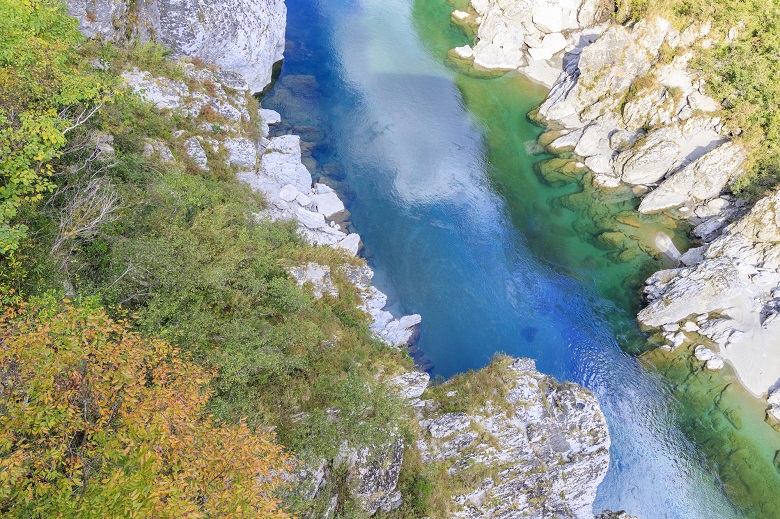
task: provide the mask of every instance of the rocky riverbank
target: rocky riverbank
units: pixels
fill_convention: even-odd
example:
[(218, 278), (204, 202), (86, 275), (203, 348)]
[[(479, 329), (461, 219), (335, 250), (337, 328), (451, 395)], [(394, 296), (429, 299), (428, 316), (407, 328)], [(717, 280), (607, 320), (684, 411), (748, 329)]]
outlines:
[[(738, 27), (721, 36), (705, 21), (678, 30), (661, 17), (621, 26), (603, 14), (604, 3), (590, 0), (550, 3), (545, 0), (499, 2), (473, 0), (467, 9), (453, 12), (455, 23), (469, 26), (476, 36), (475, 46), (451, 51), (460, 59), (473, 61), (473, 67), (497, 71), (516, 70), (551, 87), (550, 93), (532, 117), (550, 129), (539, 141), (562, 158), (548, 175), (570, 176), (590, 171), (585, 177), (596, 189), (628, 191), (640, 200), (639, 213), (660, 214), (689, 222), (698, 245), (681, 255), (667, 235), (658, 234), (654, 246), (680, 268), (658, 272), (646, 282), (647, 305), (638, 316), (641, 326), (656, 331), (668, 350), (692, 343), (698, 359), (706, 369), (721, 369), (726, 361), (753, 395), (768, 396), (780, 378), (780, 335), (775, 320), (780, 272), (776, 260), (778, 243), (775, 193), (759, 202), (751, 209), (730, 194), (730, 186), (743, 172), (748, 152), (732, 139), (742, 130), (725, 126), (719, 116), (720, 104), (706, 93), (705, 83), (689, 67), (696, 47), (714, 46), (717, 38), (736, 38)], [(780, 410), (773, 402), (770, 415)]]

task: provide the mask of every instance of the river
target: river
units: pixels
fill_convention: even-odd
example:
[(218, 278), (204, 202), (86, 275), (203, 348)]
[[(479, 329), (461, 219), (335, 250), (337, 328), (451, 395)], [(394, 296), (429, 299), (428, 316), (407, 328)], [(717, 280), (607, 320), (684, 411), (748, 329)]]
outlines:
[[(281, 75), (262, 105), (279, 111), (286, 122), (275, 131), (301, 134), (309, 170), (336, 188), (351, 212), (350, 223), (364, 240), (363, 254), (376, 272), (375, 284), (388, 295), (393, 313), (420, 313), (423, 318), (419, 342), (420, 362), (441, 378), (486, 365), (495, 352), (534, 358), (540, 371), (586, 385), (597, 395), (608, 422), (612, 439), (610, 471), (599, 489), (595, 509), (623, 509), (642, 518), (691, 518), (774, 517), (780, 486), (771, 459), (780, 439), (761, 419), (760, 406), (735, 387), (727, 375), (702, 375), (687, 360), (653, 355), (637, 356), (648, 347), (634, 320), (641, 278), (662, 265), (639, 245), (616, 246), (603, 242), (604, 222), (630, 214), (636, 202), (627, 197), (605, 200), (573, 183), (545, 183), (533, 167), (549, 157), (538, 153), (534, 143), (542, 131), (525, 117), (543, 98), (546, 91), (519, 77), (479, 78), (446, 63), (446, 50), (469, 39), (452, 25), (443, 0), (318, 0), (288, 0), (288, 43)], [(662, 223), (641, 220), (638, 234)], [(683, 247), (681, 230), (667, 229)]]

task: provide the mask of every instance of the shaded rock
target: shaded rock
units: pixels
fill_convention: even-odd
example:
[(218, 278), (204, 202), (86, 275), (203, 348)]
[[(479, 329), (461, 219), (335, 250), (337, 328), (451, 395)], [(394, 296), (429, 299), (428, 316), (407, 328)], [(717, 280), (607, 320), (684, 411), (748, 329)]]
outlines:
[(185, 151), (188, 155), (199, 168), (203, 170), (208, 170), (207, 162), (208, 162), (206, 153), (198, 139), (194, 138), (190, 138), (185, 141), (184, 145)]

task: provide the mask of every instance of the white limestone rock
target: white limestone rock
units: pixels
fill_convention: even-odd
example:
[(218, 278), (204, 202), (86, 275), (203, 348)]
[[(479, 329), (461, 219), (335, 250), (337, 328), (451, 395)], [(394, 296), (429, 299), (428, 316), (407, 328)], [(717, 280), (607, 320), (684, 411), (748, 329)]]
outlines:
[(716, 239), (692, 258), (684, 258), (685, 267), (657, 272), (647, 280), (645, 291), (648, 304), (638, 315), (639, 322), (645, 327), (654, 328), (686, 320), (695, 320), (700, 329), (696, 332), (720, 346), (720, 356), (732, 366), (745, 386), (758, 396), (780, 378), (780, 320), (774, 318), (777, 298), (777, 288), (780, 284), (780, 191), (773, 194), (757, 202), (749, 214), (729, 227)]
[(448, 437), (466, 428), (471, 424), (471, 420), (466, 413), (449, 413), (431, 421), (427, 426), (428, 432), (433, 438), (439, 439)]
[(336, 243), (336, 247), (347, 251), (350, 255), (355, 256), (357, 255), (360, 248), (361, 240), (360, 235), (356, 233), (351, 233)]
[(659, 48), (672, 29), (671, 24), (662, 19), (658, 18), (653, 20), (644, 20), (636, 24), (633, 28), (617, 25), (609, 26), (595, 42), (582, 49), (578, 60), (573, 62), (573, 66), (566, 69), (566, 73), (555, 86), (539, 109), (539, 116), (542, 121), (553, 122), (570, 127), (581, 127), (584, 121), (579, 116), (585, 109), (593, 107), (607, 91), (612, 104), (605, 105), (601, 113), (617, 108), (622, 98), (622, 94), (626, 92), (636, 77), (648, 70), (651, 64), (651, 57), (657, 55)]
[[(474, 519), (488, 517), (538, 517), (593, 518), (592, 508), (598, 486), (605, 476), (609, 463), (610, 440), (605, 420), (592, 393), (572, 383), (559, 384), (551, 378), (538, 372), (531, 359), (518, 359), (509, 363), (501, 376), (501, 392), (506, 398), (489, 398), (485, 405), (467, 413), (444, 413), (438, 409), (446, 408), (447, 399), (456, 396), (457, 392), (441, 388), (448, 396), (420, 408), (421, 425), (428, 432), (416, 442), (425, 463), (447, 460), (451, 463), (450, 473), (469, 483), (462, 494), (452, 496), (453, 504), (461, 509), (452, 517)], [(495, 468), (500, 478), (476, 478), (473, 471)], [(443, 383), (452, 386), (455, 382)]]
[(383, 310), (387, 303), (387, 296), (370, 284), (374, 272), (367, 266), (350, 266), (344, 265), (341, 269), (347, 277), (359, 290), (363, 303), (362, 308), (371, 316), (372, 322), (370, 328), (376, 337), (391, 346), (400, 347), (411, 345), (416, 339), (421, 321), (421, 316), (415, 314), (395, 319), (391, 313)]
[(300, 137), (293, 135), (285, 135), (270, 139), (269, 144), (261, 158), (260, 170), (280, 187), (291, 183), (299, 192), (306, 193), (310, 191), (312, 182), (311, 175), (301, 161)]
[(141, 2), (130, 0), (66, 0), (69, 13), (79, 19), (79, 29), (87, 36), (122, 42), (129, 37), (135, 40), (146, 41), (154, 40), (171, 48), (176, 55), (195, 56), (229, 71), (241, 73), (252, 92), (259, 92), (270, 83), (273, 63), (283, 58), (286, 9), (283, 0), (148, 0)]
[(320, 229), (327, 226), (323, 215), (300, 207), (296, 211), (297, 220), (302, 225), (309, 229), (314, 230)]
[(185, 151), (192, 160), (201, 170), (208, 170), (208, 161), (206, 153), (199, 140), (195, 138), (190, 138), (185, 141), (184, 146)]
[(643, 213), (653, 213), (681, 206), (685, 204), (700, 203), (719, 196), (729, 182), (733, 181), (740, 174), (742, 165), (746, 159), (746, 152), (741, 146), (732, 142), (726, 142), (673, 174), (661, 183), (658, 187), (645, 197), (639, 207), (639, 211)]
[(402, 398), (409, 400), (419, 398), (427, 388), (430, 380), (430, 376), (427, 372), (411, 371), (389, 380), (390, 385), (397, 389)]
[(716, 354), (711, 350), (701, 345), (695, 347), (694, 357), (705, 364), (705, 368), (711, 371), (723, 369), (724, 365), (723, 359)]
[(564, 50), (567, 45), (567, 40), (559, 31), (551, 34), (547, 34), (543, 39), (540, 46), (533, 48), (529, 48), (528, 52), (532, 59), (537, 60), (548, 60), (558, 53)]
[(263, 122), (268, 125), (273, 125), (277, 124), (281, 122), (281, 118), (280, 114), (276, 111), (269, 109), (259, 108), (258, 113)]
[(623, 158), (621, 179), (628, 184), (639, 185), (651, 184), (660, 181), (674, 165), (678, 158), (681, 149), (678, 143), (679, 136), (674, 135), (669, 138), (663, 138), (659, 136), (649, 140), (644, 144), (628, 152), (627, 158)]
[(457, 47), (452, 50), (453, 54), (457, 57), (466, 60), (474, 58), (474, 51), (470, 45), (466, 45), (464, 46)]
[(308, 208), (312, 203), (312, 198), (309, 196), (303, 193), (298, 193), (298, 194), (295, 199), (296, 202), (301, 206), (305, 208)]
[(520, 48), (507, 48), (491, 43), (480, 41), (473, 47), (474, 66), (478, 69), (493, 71), (511, 71), (525, 64), (525, 59), (522, 54)]
[(536, 4), (534, 11), (532, 20), (538, 29), (544, 33), (559, 33), (564, 29), (563, 13), (557, 6), (544, 3)]
[(154, 77), (151, 73), (134, 68), (132, 70), (126, 71), (121, 74), (124, 84), (136, 93), (159, 109), (163, 109), (176, 110), (182, 108), (185, 100), (190, 94), (189, 89), (184, 82), (166, 78)]
[(346, 210), (344, 205), (336, 193), (332, 192), (326, 193), (316, 194), (311, 197), (316, 207), (317, 212), (324, 215), (329, 220), (338, 220), (340, 216), (344, 215)]
[(296, 187), (291, 184), (286, 184), (279, 193), (279, 198), (287, 202), (293, 202), (297, 198), (300, 193)]
[(254, 169), (257, 165), (257, 151), (253, 142), (246, 138), (228, 138), (223, 141), (225, 147), (228, 153), (228, 161), (231, 165), (235, 165), (245, 169)]

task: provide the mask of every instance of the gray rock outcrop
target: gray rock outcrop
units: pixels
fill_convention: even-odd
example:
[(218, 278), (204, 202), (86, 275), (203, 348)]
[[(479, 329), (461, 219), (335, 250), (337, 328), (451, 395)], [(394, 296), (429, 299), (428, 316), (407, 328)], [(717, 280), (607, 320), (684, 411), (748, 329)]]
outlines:
[(452, 516), (466, 518), (530, 516), (534, 517), (593, 518), (592, 507), (597, 488), (608, 468), (610, 439), (604, 417), (593, 394), (578, 385), (570, 383), (559, 384), (553, 379), (538, 372), (531, 359), (503, 360), (505, 367), (495, 388), (482, 406), (465, 412), (444, 412), (439, 409), (453, 406), (447, 400), (458, 398), (457, 379), (439, 388), (443, 394), (440, 400), (425, 400), (419, 410), (420, 425), (425, 432), (417, 442), (424, 463), (442, 463), (449, 474), (463, 481), (472, 481), (471, 472), (478, 470), (484, 475), (453, 498), (457, 511)]
[(169, 47), (178, 55), (198, 57), (223, 69), (241, 74), (253, 92), (260, 92), (270, 83), (273, 64), (282, 59), (286, 21), (286, 8), (283, 0), (107, 0), (66, 0), (69, 13), (79, 19), (79, 29), (88, 36), (115, 41), (134, 40), (159, 42)]
[(383, 309), (387, 304), (387, 296), (370, 284), (374, 273), (368, 266), (354, 266), (344, 265), (341, 269), (353, 285), (358, 288), (363, 301), (362, 308), (371, 316), (372, 324), (370, 328), (377, 338), (390, 345), (400, 347), (412, 344), (416, 339), (422, 318), (419, 314), (406, 315), (396, 319), (391, 313)]

